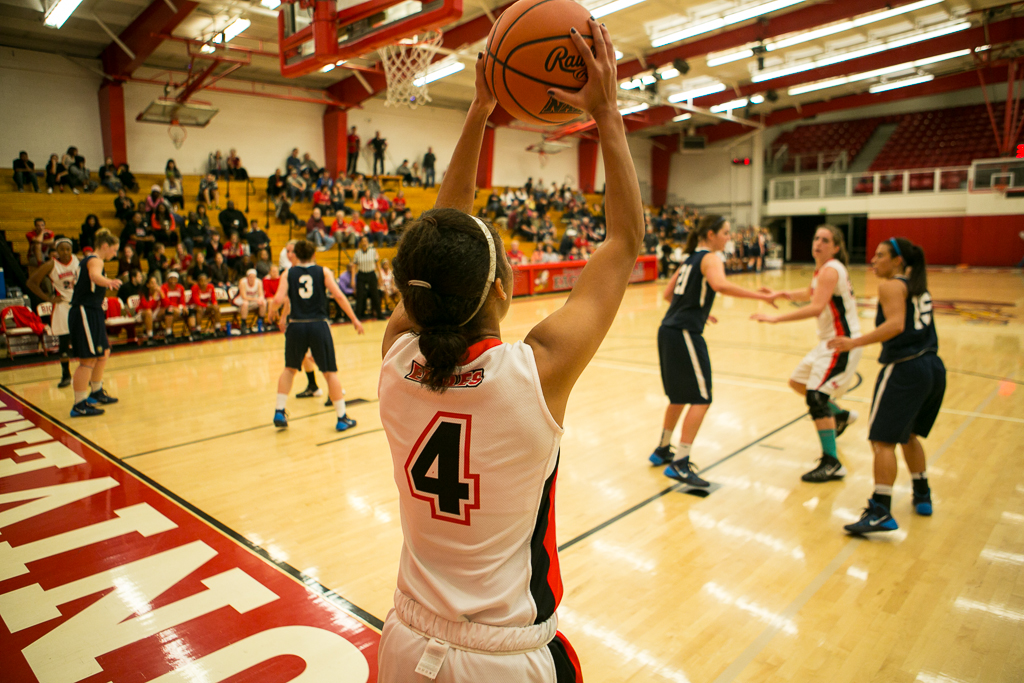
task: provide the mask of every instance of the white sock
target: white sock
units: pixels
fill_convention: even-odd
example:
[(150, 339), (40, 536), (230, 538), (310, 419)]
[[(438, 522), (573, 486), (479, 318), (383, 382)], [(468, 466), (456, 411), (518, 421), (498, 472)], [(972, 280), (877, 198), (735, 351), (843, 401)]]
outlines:
[(287, 394), (280, 394), (280, 392), (277, 396), (276, 406), (276, 410), (284, 410), (286, 405), (287, 399), (288, 398)]
[(342, 398), (334, 402), (334, 406), (336, 409), (336, 413), (338, 418), (344, 417), (346, 414), (346, 404), (343, 396)]
[(87, 399), (89, 395), (89, 392), (82, 392), (74, 391), (75, 403), (76, 405)]
[(215, 330), (219, 331), (221, 329), (221, 325), (218, 323), (214, 325), (215, 329)]
[(93, 393), (101, 390), (102, 388), (102, 381), (98, 382), (90, 382), (90, 387)]
[(912, 479), (918, 480), (927, 479), (927, 474), (926, 470), (918, 473), (911, 473), (912, 475)]
[(148, 331), (147, 334), (148, 338), (152, 338), (153, 336), (153, 331)]
[(672, 429), (663, 429), (659, 449), (670, 445), (673, 431)]
[(880, 485), (876, 484), (874, 488), (874, 492), (878, 494), (883, 495), (892, 496), (893, 492), (893, 486)]
[(692, 444), (679, 443), (676, 450), (676, 454), (675, 458), (678, 460), (689, 456)]

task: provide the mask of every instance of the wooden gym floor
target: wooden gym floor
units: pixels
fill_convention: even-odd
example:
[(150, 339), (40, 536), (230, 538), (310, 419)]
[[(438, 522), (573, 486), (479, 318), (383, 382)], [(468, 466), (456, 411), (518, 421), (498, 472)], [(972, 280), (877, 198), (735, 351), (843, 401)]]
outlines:
[[(712, 312), (720, 321), (705, 330), (713, 365), (715, 399), (691, 456), (717, 488), (706, 499), (683, 494), (646, 461), (658, 437), (664, 406), (656, 348), (656, 328), (668, 305), (659, 297), (664, 283), (632, 286), (609, 336), (574, 391), (565, 422), (557, 501), (558, 536), (565, 594), (559, 612), (560, 629), (575, 644), (587, 682), (896, 681), (931, 683), (1021, 681), (1024, 677), (1024, 281), (1020, 273), (945, 269), (929, 273), (948, 385), (942, 413), (926, 445), (936, 514), (928, 519), (911, 512), (909, 477), (901, 461), (893, 509), (900, 531), (866, 540), (845, 536), (841, 526), (856, 519), (872, 489), (872, 458), (866, 435), (867, 413), (877, 371), (878, 346), (867, 349), (859, 369), (864, 381), (840, 402), (862, 416), (838, 441), (849, 474), (844, 481), (815, 486), (799, 480), (821, 454), (802, 400), (786, 388), (787, 375), (816, 340), (812, 321), (769, 326), (747, 320), (760, 304), (720, 296)], [(0, 385), (150, 479), (314, 586), (327, 588), (369, 626), (379, 624), (391, 606), (401, 542), (396, 490), (375, 400), (384, 322), (376, 322), (359, 338), (349, 326), (334, 326), (340, 371), (357, 429), (339, 435), (323, 399), (290, 400), (291, 427), (279, 432), (271, 426), (276, 380), (283, 364), (283, 337), (271, 335), (117, 355), (108, 364), (105, 387), (122, 401), (97, 419), (69, 420), (71, 389), (56, 389), (56, 364), (0, 372)], [(565, 299), (555, 295), (515, 301), (503, 327), (505, 341), (518, 340)], [(810, 267), (793, 266), (782, 272), (734, 277), (739, 284), (793, 289), (809, 283)], [(865, 330), (873, 325), (876, 278), (861, 266), (852, 269)], [(306, 385), (300, 374), (292, 395)]]

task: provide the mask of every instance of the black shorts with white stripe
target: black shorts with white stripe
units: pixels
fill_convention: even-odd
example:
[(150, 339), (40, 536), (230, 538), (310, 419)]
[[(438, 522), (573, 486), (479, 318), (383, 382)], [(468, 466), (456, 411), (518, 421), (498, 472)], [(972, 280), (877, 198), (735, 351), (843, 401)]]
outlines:
[(927, 353), (919, 357), (884, 365), (877, 378), (869, 421), (869, 441), (906, 444), (912, 434), (927, 438), (937, 416), (943, 399), (946, 383), (946, 371), (942, 361), (935, 353)]
[(685, 330), (661, 326), (658, 333), (658, 344), (661, 373), (664, 390), (672, 404), (686, 404), (697, 405), (710, 404), (712, 400), (712, 384), (710, 360), (706, 344), (701, 334)]
[(72, 307), (69, 313), (69, 330), (71, 337), (73, 358), (91, 358), (102, 357), (109, 348), (105, 322), (105, 315), (103, 310), (84, 307), (79, 305)]

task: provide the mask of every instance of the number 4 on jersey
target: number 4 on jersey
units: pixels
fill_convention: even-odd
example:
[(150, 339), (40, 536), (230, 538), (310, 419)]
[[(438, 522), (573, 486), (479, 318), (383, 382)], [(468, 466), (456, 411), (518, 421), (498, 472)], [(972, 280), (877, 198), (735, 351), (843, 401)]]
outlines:
[(413, 497), (430, 503), (432, 518), (466, 525), (470, 525), (470, 510), (479, 508), (479, 476), (469, 472), (469, 447), (472, 419), (470, 415), (438, 412), (419, 437), (406, 463), (405, 470)]

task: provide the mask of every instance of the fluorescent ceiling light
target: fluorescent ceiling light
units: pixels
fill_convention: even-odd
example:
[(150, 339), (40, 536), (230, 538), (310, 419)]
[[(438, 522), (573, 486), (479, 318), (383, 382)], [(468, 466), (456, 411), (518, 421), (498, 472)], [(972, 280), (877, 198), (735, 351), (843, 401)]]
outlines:
[(674, 122), (680, 122), (688, 120), (693, 117), (691, 113), (687, 113), (676, 116), (671, 120)]
[(82, 0), (58, 0), (44, 13), (44, 24), (45, 26), (57, 29), (61, 28), (71, 15), (81, 4)]
[(750, 102), (753, 104), (760, 104), (764, 102), (764, 96), (760, 95), (755, 95), (751, 97), (750, 98)]
[(212, 42), (217, 43), (221, 43), (223, 38), (224, 43), (228, 42), (249, 28), (251, 21), (247, 19), (237, 18), (232, 22), (221, 32), (214, 37)]
[(974, 52), (980, 52), (989, 50), (991, 47), (991, 45), (984, 45), (974, 48)]
[(680, 72), (672, 66), (657, 73), (662, 80), (668, 80), (679, 76)]
[(646, 74), (629, 81), (625, 82), (619, 86), (622, 89), (627, 90), (639, 88), (643, 85), (649, 85), (654, 84), (657, 80), (652, 74)]
[(591, 8), (590, 11), (591, 16), (596, 19), (613, 13), (637, 4), (645, 0), (614, 0), (598, 7)]
[(199, 48), (202, 53), (210, 54), (214, 53), (217, 49), (212, 45), (208, 44), (204, 44)]
[(759, 4), (695, 25), (656, 38), (651, 41), (652, 47), (659, 47), (718, 29), (727, 26), (745, 21), (759, 16), (804, 2), (804, 0), (771, 0), (770, 2)]
[(670, 96), (667, 100), (672, 103), (676, 103), (691, 100), (700, 97), (724, 91), (727, 87), (721, 83), (717, 83), (708, 86), (678, 93)]
[(648, 109), (649, 105), (645, 103), (625, 108), (620, 110), (620, 114), (623, 116), (634, 113), (640, 112)]
[(735, 109), (744, 108), (748, 103), (748, 99), (744, 98), (733, 100), (728, 102), (710, 107), (710, 111), (715, 113), (730, 112)]
[(957, 32), (970, 28), (971, 24), (968, 20), (929, 31), (916, 33), (900, 38), (896, 38), (879, 44), (849, 52), (822, 57), (818, 59), (774, 71), (755, 74), (751, 80), (757, 83), (799, 73), (813, 69), (855, 59)]
[(328, 64), (324, 66), (320, 69), (321, 72), (326, 73), (327, 73), (334, 70), (335, 68), (335, 64), (331, 63), (333, 64)]
[(930, 74), (913, 78), (906, 79), (870, 86), (869, 93), (877, 93), (923, 83), (928, 82), (934, 79), (934, 75)]
[[(870, 24), (937, 4), (944, 0), (920, 0), (920, 1), (892, 9), (864, 15), (853, 19), (822, 27), (814, 30), (801, 32), (780, 40), (768, 42), (764, 44), (766, 51), (775, 51)], [(707, 59), (707, 66), (713, 67), (752, 57), (753, 49), (744, 49), (739, 51), (712, 56)]]
[(624, 53), (616, 49), (615, 48), (614, 52), (615, 57), (616, 61), (623, 59)]
[(444, 66), (428, 71), (425, 77), (419, 77), (414, 80), (414, 86), (419, 87), (456, 73), (462, 71), (466, 66), (460, 61), (454, 61)]
[(281, 4), (281, 0), (261, 0), (261, 5), (266, 8), (272, 10), (277, 9)]
[(838, 78), (801, 85), (788, 89), (788, 95), (797, 95), (864, 80), (902, 71), (913, 69), (917, 67), (966, 56), (972, 53), (972, 49), (965, 49), (900, 64)]

